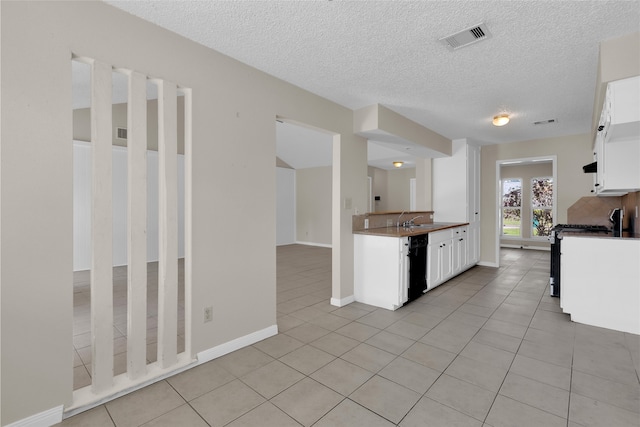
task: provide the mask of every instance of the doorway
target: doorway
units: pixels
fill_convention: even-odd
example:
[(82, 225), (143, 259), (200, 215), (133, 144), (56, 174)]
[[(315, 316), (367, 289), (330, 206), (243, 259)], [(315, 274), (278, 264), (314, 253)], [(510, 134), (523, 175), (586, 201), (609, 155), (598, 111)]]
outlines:
[(499, 253), (500, 247), (507, 247), (548, 250), (548, 242), (546, 237), (551, 227), (555, 224), (557, 200), (557, 155), (497, 160), (496, 165), (496, 204), (497, 208), (496, 223), (496, 232), (495, 259), (499, 260)]
[(278, 246), (293, 243), (325, 247), (332, 247), (332, 197), (333, 175), (333, 134), (279, 118), (276, 122), (277, 189), (276, 241)]

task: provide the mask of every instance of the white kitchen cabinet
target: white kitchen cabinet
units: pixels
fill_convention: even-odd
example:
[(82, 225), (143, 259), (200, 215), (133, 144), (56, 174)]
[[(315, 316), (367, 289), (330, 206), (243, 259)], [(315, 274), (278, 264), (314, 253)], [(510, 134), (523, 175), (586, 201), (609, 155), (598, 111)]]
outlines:
[(453, 248), (452, 249), (452, 273), (454, 276), (460, 273), (467, 268), (469, 264), (468, 261), (468, 229), (466, 226), (457, 228), (452, 231)]
[(403, 305), (408, 299), (408, 284), (409, 264), (408, 259), (409, 237), (390, 237), (354, 234), (354, 297), (356, 301), (391, 310), (395, 310)]
[(640, 139), (636, 140), (622, 140), (615, 142), (605, 142), (604, 138), (601, 134), (597, 134), (594, 148), (594, 157), (597, 163), (597, 169), (594, 180), (594, 190), (597, 195), (604, 196), (617, 196), (625, 194), (629, 192), (640, 190)]
[(625, 238), (564, 236), (562, 241), (560, 302), (563, 312), (570, 314), (572, 321), (609, 329), (636, 334), (640, 334), (640, 270), (637, 263), (640, 258), (640, 239)]
[(632, 139), (639, 143), (640, 129), (640, 76), (633, 77), (610, 82), (608, 83), (603, 107), (599, 124), (602, 128), (601, 132), (605, 143), (616, 142), (627, 139)]
[(453, 251), (454, 245), (452, 228), (445, 230), (429, 233), (427, 251), (427, 289), (431, 289), (441, 284), (453, 276)]
[(452, 157), (433, 158), (433, 199), (434, 221), (448, 221), (469, 223), (467, 234), (467, 246), (468, 250), (467, 267), (474, 265), (480, 260), (480, 147), (469, 143), (466, 139), (452, 140)]
[(640, 76), (609, 82), (594, 144), (594, 159), (597, 163), (597, 171), (594, 178), (594, 192), (601, 196), (616, 196), (625, 194), (629, 192), (640, 190), (640, 96)]

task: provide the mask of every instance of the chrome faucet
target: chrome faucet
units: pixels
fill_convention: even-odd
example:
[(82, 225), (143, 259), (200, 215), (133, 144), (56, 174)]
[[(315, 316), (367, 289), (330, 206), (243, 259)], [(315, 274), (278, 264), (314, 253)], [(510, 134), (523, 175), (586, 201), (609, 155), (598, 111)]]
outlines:
[(415, 226), (414, 221), (415, 219), (423, 217), (423, 215), (419, 215), (409, 220), (404, 222), (403, 225), (405, 227)]
[(396, 225), (398, 228), (400, 225), (400, 220), (402, 216), (403, 214), (404, 216), (405, 211), (403, 210), (399, 216), (397, 220)]

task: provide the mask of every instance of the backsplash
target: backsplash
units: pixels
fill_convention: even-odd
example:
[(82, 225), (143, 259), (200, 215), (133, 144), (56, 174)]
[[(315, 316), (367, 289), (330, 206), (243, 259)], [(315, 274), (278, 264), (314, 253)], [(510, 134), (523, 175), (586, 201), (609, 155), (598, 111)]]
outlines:
[(634, 228), (637, 232), (639, 220), (635, 218), (636, 212), (636, 208), (640, 203), (640, 191), (638, 192), (628, 193), (627, 195), (619, 197), (598, 197), (594, 196), (584, 197), (580, 199), (567, 210), (567, 223), (572, 224), (583, 224), (611, 226), (609, 219), (609, 214), (612, 209), (624, 207), (625, 215), (624, 213), (623, 228), (628, 230), (630, 219), (634, 224)]
[(607, 227), (612, 227), (609, 218), (609, 213), (613, 208), (622, 208), (622, 197), (605, 197), (587, 196), (580, 199), (567, 210), (567, 224), (574, 224), (603, 225)]
[(634, 233), (638, 234), (639, 229), (640, 225), (640, 218), (637, 218), (636, 215), (637, 210), (640, 210), (640, 191), (636, 192), (630, 193), (622, 197), (622, 205), (624, 209), (623, 229), (629, 229), (631, 222)]
[(399, 222), (407, 221), (415, 217), (414, 224), (428, 224), (433, 223), (432, 215), (434, 211), (411, 211), (409, 212), (376, 212), (359, 215), (354, 215), (352, 218), (352, 231), (364, 230), (365, 219), (369, 220), (368, 228), (381, 228), (390, 225), (394, 226)]

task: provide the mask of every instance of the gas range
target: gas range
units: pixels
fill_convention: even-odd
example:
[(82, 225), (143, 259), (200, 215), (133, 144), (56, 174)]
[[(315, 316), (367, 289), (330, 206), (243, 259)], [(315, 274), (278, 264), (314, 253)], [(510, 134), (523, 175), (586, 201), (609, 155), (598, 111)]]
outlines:
[(611, 230), (605, 226), (601, 225), (576, 224), (575, 224), (558, 224), (552, 228), (552, 231), (559, 231), (563, 230), (591, 232), (608, 232)]

